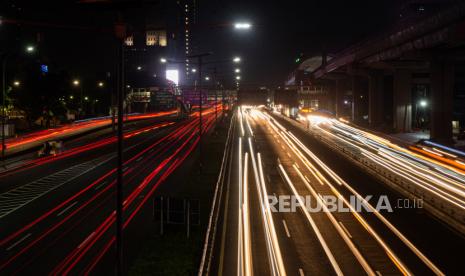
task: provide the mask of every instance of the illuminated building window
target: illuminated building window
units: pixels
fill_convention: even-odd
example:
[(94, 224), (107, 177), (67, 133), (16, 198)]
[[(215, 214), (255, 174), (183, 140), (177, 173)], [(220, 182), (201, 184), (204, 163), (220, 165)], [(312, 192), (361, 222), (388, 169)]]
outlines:
[(146, 36), (146, 45), (148, 46), (152, 46), (156, 45), (157, 41), (156, 32), (154, 31), (147, 31)]
[(159, 31), (158, 33), (159, 41), (159, 45), (163, 47), (166, 47), (167, 45), (167, 39), (166, 32), (164, 31)]
[(159, 46), (163, 47), (167, 46), (167, 38), (166, 31), (162, 30), (158, 31), (147, 31), (146, 36), (146, 45), (149, 46)]
[(126, 37), (125, 41), (125, 45), (128, 46), (132, 46), (134, 45), (133, 36), (130, 36)]

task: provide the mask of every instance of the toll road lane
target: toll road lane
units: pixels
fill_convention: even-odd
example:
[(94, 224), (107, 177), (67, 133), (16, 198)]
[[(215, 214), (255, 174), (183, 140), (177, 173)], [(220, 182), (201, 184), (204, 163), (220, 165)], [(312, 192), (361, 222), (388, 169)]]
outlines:
[[(2, 246), (8, 253), (2, 255), (2, 268), (26, 270), (42, 268), (44, 272), (50, 272), (50, 266), (54, 264), (54, 260), (59, 260), (63, 258), (63, 253), (72, 251), (69, 247), (87, 244), (86, 237), (81, 238), (83, 233), (90, 233), (87, 238), (93, 237), (93, 232), (76, 230), (80, 228), (95, 227), (96, 223), (104, 221), (97, 230), (105, 232), (109, 227), (106, 223), (109, 219), (104, 219), (105, 215), (112, 213), (111, 194), (109, 190), (114, 183), (113, 169), (107, 164), (109, 172), (103, 176), (98, 172), (106, 170), (98, 169), (80, 179), (74, 185), (88, 181), (89, 177), (97, 180), (86, 186), (85, 192), (70, 198), (65, 202), (52, 209), (41, 216), (37, 216), (41, 221), (34, 220), (29, 224), (2, 240)], [(125, 206), (135, 206), (128, 203), (141, 201), (141, 193), (146, 193), (144, 199), (154, 189), (153, 182), (158, 178), (158, 183), (185, 159), (196, 144), (195, 139), (196, 126), (197, 118), (165, 137), (169, 144), (158, 144), (159, 136), (151, 142), (154, 147), (147, 147), (132, 158), (125, 170), (128, 183), (125, 189), (125, 194), (129, 193)], [(59, 249), (48, 252), (43, 252), (48, 248), (59, 243)], [(210, 128), (212, 124), (211, 115), (206, 121), (204, 129)], [(141, 163), (147, 167), (139, 173), (134, 171)], [(73, 268), (76, 264), (70, 264), (65, 262), (60, 268)], [(31, 263), (25, 267), (17, 267), (17, 263)], [(57, 258), (53, 260), (47, 257), (55, 254)], [(94, 216), (88, 217), (89, 212), (96, 212)], [(133, 211), (128, 220), (138, 212)], [(157, 151), (165, 148), (165, 153)], [(69, 229), (57, 232), (56, 229)], [(170, 156), (171, 162), (165, 161)], [(84, 256), (85, 254), (79, 252), (79, 256)], [(81, 222), (87, 218), (86, 224)]]

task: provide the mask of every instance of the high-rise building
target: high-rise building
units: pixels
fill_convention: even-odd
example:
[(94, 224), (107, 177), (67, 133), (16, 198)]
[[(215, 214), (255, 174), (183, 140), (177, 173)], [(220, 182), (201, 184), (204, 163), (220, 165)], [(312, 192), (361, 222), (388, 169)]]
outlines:
[(193, 75), (192, 69), (196, 69), (192, 64), (192, 60), (188, 57), (194, 53), (196, 49), (195, 46), (195, 30), (197, 23), (197, 0), (178, 0), (177, 2), (179, 13), (178, 21), (179, 27), (179, 35), (183, 38), (179, 40), (179, 45), (180, 49), (179, 54), (180, 60), (182, 60), (183, 68), (183, 75), (186, 83), (188, 83), (193, 79), (192, 75)]
[[(125, 41), (126, 47), (126, 69), (128, 73), (128, 82), (130, 83), (132, 79), (140, 79), (140, 75), (146, 78), (165, 78), (168, 71), (173, 72), (177, 71), (177, 75), (181, 84), (185, 84), (190, 83), (189, 78), (192, 73), (192, 65), (189, 56), (195, 51), (194, 28), (197, 22), (196, 13), (196, 0), (164, 0), (158, 5), (140, 10), (135, 11), (129, 15), (129, 20), (131, 27), (129, 34)], [(162, 58), (167, 61), (163, 63), (159, 62)], [(134, 74), (138, 77), (133, 78)]]

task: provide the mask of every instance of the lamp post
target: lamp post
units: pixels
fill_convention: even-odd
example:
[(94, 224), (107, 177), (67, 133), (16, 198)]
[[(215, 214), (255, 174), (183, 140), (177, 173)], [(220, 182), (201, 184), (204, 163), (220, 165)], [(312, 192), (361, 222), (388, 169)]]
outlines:
[[(5, 108), (6, 100), (6, 92), (7, 94), (6, 87), (6, 74), (7, 64), (8, 60), (12, 54), (8, 53), (3, 54), (2, 63), (2, 151), (1, 156), (3, 161), (4, 160), (6, 148), (5, 138), (6, 138), (5, 134), (6, 114), (6, 106)], [(35, 47), (31, 45), (27, 45), (25, 51), (30, 54), (34, 52), (35, 51)], [(19, 86), (19, 81), (18, 84)]]
[(78, 115), (78, 119), (82, 119), (83, 105), (83, 88), (81, 83), (80, 80), (76, 79), (71, 83), (76, 87), (79, 87), (80, 91), (80, 105)]
[(209, 56), (212, 53), (201, 53), (203, 54), (192, 55), (188, 57), (191, 58), (197, 58), (198, 62), (198, 85), (194, 88), (199, 91), (199, 141), (200, 163), (199, 161), (200, 173), (202, 170), (202, 99), (203, 101), (202, 92), (202, 73), (203, 57)]
[(5, 134), (6, 114), (5, 106), (6, 90), (6, 67), (9, 56), (9, 54), (5, 54), (3, 58), (2, 67), (2, 160), (4, 160), (6, 148), (4, 147), (6, 146), (5, 141)]

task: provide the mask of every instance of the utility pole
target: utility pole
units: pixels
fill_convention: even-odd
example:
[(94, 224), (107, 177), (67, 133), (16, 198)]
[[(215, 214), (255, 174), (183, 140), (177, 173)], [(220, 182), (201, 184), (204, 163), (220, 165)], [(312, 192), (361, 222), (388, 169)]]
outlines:
[(117, 96), (118, 113), (117, 124), (117, 141), (118, 139), (117, 148), (117, 180), (116, 203), (116, 246), (117, 256), (116, 273), (118, 276), (123, 275), (123, 200), (123, 97), (125, 81), (124, 72), (124, 39), (126, 35), (126, 27), (121, 18), (121, 14), (119, 19), (115, 26), (115, 34), (117, 39), (118, 51), (117, 58), (118, 62), (117, 71), (117, 84), (116, 88)]
[(79, 118), (80, 120), (83, 119), (84, 110), (83, 107), (83, 82), (81, 82), (79, 86), (80, 90), (80, 107)]
[(217, 116), (218, 118), (217, 110), (218, 94), (217, 76), (217, 69), (215, 66), (214, 71), (214, 81), (215, 97), (215, 125), (217, 122)]
[(202, 170), (202, 102), (203, 98), (202, 95), (202, 71), (203, 57), (208, 56), (211, 54), (209, 53), (202, 53), (204, 54), (200, 54), (189, 56), (189, 58), (197, 58), (198, 62), (198, 67), (199, 71), (198, 76), (198, 84), (195, 88), (199, 93), (199, 150), (200, 156), (199, 154), (199, 159), (200, 173)]
[(6, 102), (5, 100), (6, 96), (6, 66), (8, 57), (8, 53), (3, 56), (2, 63), (2, 161), (4, 160), (5, 156), (6, 147), (5, 138), (5, 134), (6, 114), (5, 106)]

